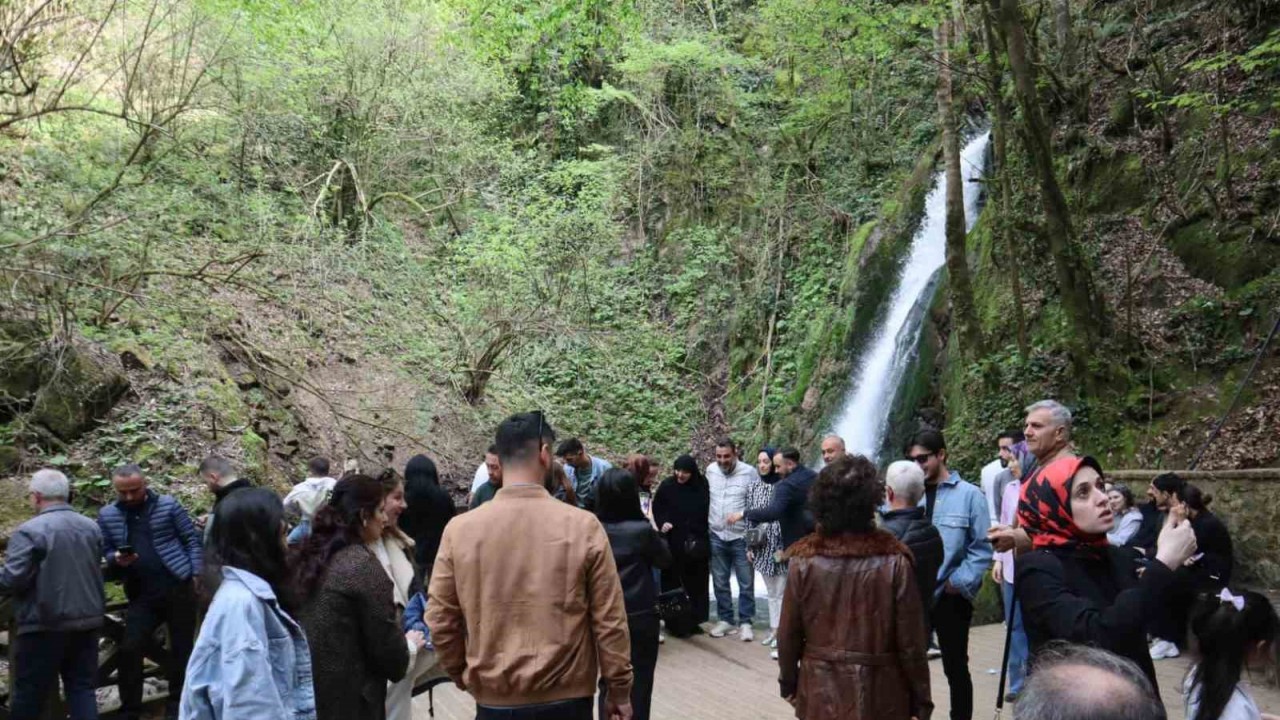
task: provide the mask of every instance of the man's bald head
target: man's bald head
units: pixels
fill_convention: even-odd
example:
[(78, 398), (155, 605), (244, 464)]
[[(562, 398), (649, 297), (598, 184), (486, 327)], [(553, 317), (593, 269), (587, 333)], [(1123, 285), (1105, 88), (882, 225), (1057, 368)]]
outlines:
[(847, 454), (846, 446), (844, 440), (840, 436), (832, 434), (825, 437), (821, 444), (821, 453), (824, 464), (829, 464), (839, 457)]
[(1013, 720), (1166, 720), (1166, 713), (1149, 680), (1133, 662), (1103, 650), (1090, 647), (1062, 644), (1048, 646), (1038, 655), (1014, 709)]

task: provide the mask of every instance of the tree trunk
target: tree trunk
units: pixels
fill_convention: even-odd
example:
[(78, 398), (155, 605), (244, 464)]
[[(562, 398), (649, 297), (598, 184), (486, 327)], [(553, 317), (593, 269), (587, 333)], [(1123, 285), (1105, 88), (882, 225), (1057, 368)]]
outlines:
[(943, 149), (946, 172), (946, 213), (945, 218), (946, 260), (953, 317), (959, 333), (962, 353), (975, 358), (981, 354), (982, 337), (976, 314), (966, 250), (966, 229), (960, 156), (960, 147), (951, 66), (952, 21), (944, 18), (936, 32), (938, 51), (940, 59), (937, 96), (940, 123), (942, 127)]
[(1054, 0), (1054, 24), (1055, 36), (1060, 54), (1060, 66), (1063, 70), (1064, 74), (1069, 75), (1074, 71), (1076, 64), (1076, 47), (1071, 10), (1070, 0)]
[(1047, 228), (1046, 232), (1064, 308), (1074, 331), (1072, 341), (1075, 366), (1082, 378), (1087, 375), (1086, 351), (1108, 330), (1101, 300), (1094, 291), (1090, 273), (1075, 243), (1069, 208), (1055, 174), (1049, 126), (1041, 110), (1034, 68), (1029, 59), (1026, 36), (1018, 0), (991, 0), (998, 5), (1007, 47), (1007, 54), (1024, 123), (1027, 148), (1039, 183)]
[(1002, 48), (994, 28), (994, 23), (990, 9), (984, 7), (982, 18), (985, 41), (987, 46), (988, 88), (994, 111), (994, 118), (992, 131), (994, 152), (994, 175), (997, 186), (994, 194), (996, 207), (994, 228), (998, 236), (998, 247), (1003, 248), (1006, 255), (1005, 271), (1009, 276), (1014, 303), (1014, 314), (1017, 343), (1021, 357), (1025, 360), (1030, 354), (1019, 260), (1009, 223), (1011, 207), (1011, 179), (1008, 166), (1008, 146), (1009, 108), (1003, 96), (1003, 71), (998, 59)]

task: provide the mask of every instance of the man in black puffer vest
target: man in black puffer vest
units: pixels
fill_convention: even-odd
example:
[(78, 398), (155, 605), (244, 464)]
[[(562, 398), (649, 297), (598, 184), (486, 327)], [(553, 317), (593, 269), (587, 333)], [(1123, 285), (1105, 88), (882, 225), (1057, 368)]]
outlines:
[(886, 471), (886, 501), (889, 509), (882, 514), (882, 528), (893, 534), (911, 550), (914, 556), (916, 579), (921, 598), (927, 632), (938, 573), (944, 558), (944, 548), (940, 532), (926, 517), (924, 506), (918, 506), (925, 490), (925, 476), (919, 465), (911, 461), (898, 461), (891, 464)]

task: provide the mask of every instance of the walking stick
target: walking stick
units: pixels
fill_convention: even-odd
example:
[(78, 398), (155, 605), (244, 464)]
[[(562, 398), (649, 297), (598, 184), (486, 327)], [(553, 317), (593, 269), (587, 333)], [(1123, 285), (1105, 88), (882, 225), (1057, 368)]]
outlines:
[(1002, 655), (1002, 662), (995, 709), (993, 716), (994, 720), (1001, 720), (1004, 706), (1004, 700), (1013, 630), (1013, 617), (1018, 609), (1018, 599), (1015, 582), (1010, 609), (1006, 622), (1007, 629), (1004, 647)]

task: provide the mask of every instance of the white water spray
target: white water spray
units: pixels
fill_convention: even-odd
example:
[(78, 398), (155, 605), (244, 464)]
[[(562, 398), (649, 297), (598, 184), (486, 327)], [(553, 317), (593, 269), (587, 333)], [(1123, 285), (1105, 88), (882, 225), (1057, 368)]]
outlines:
[[(904, 375), (917, 351), (924, 315), (936, 287), (935, 278), (945, 261), (946, 168), (937, 171), (933, 186), (925, 201), (924, 216), (911, 244), (910, 253), (902, 266), (896, 287), (881, 318), (872, 331), (833, 431), (845, 439), (848, 451), (876, 459), (883, 443), (894, 401)], [(983, 176), (989, 133), (984, 131), (966, 145), (961, 152), (961, 170), (967, 231), (977, 220), (981, 186), (971, 181)]]

